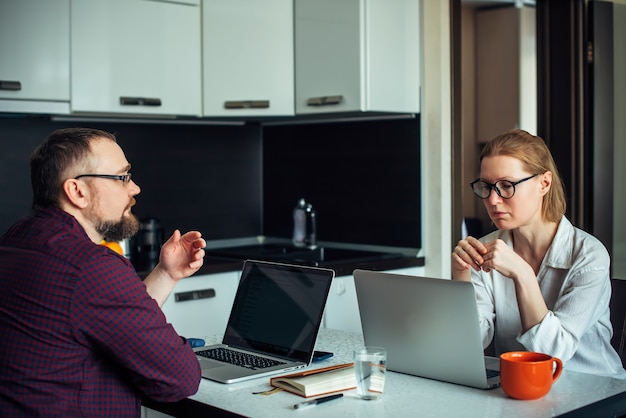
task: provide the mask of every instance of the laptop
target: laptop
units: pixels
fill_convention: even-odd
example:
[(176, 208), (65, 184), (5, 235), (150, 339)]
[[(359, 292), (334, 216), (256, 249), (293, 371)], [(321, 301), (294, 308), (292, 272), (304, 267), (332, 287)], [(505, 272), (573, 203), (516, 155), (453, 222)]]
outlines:
[(499, 358), (485, 356), (480, 335), (478, 313), (474, 289), (472, 283), (424, 277), (420, 277), (373, 271), (354, 270), (354, 277), (365, 345), (386, 347), (387, 351), (387, 370), (483, 389), (495, 388), (499, 385)]
[(331, 269), (252, 260), (245, 260), (240, 280), (224, 336), (221, 344), (196, 348), (195, 352), (201, 365), (203, 378), (223, 383), (232, 383), (294, 370), (308, 366), (312, 360), (314, 349), (330, 287), (335, 274)]

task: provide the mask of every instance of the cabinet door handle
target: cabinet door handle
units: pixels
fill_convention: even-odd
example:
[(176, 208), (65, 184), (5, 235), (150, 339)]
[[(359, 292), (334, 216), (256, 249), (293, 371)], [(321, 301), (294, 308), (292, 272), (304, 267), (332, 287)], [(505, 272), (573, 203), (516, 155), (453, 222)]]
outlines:
[(120, 104), (123, 105), (151, 106), (161, 106), (161, 99), (157, 98), (132, 97), (131, 97), (121, 96), (120, 99)]
[(205, 289), (183, 292), (175, 293), (175, 302), (184, 302), (194, 300), (207, 299), (215, 297), (216, 293), (214, 289), (210, 288), (209, 289)]
[(253, 108), (257, 109), (258, 108), (270, 108), (270, 100), (243, 100), (241, 101), (224, 101), (224, 108), (229, 109), (236, 109)]
[(17, 91), (21, 90), (21, 85), (20, 81), (19, 81), (0, 80), (0, 90), (10, 90)]
[(343, 95), (337, 95), (333, 96), (325, 96), (309, 98), (307, 101), (307, 106), (316, 106), (335, 105), (341, 103), (343, 99)]

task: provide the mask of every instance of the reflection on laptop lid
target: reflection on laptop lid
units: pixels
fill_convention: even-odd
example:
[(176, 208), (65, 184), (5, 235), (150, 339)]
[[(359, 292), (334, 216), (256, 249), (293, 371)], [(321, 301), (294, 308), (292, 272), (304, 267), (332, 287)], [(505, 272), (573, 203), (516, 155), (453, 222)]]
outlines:
[(387, 369), (394, 371), (484, 389), (496, 387), (499, 383), (499, 360), (491, 357), (485, 358), (479, 326), (479, 321), (474, 289), (472, 283), (361, 270), (354, 270), (354, 277), (365, 345), (381, 346), (387, 349)]
[(253, 378), (284, 372), (307, 366), (311, 361), (327, 298), (334, 274), (333, 270), (321, 268), (260, 261), (247, 260), (244, 264), (239, 285), (228, 322), (222, 344), (195, 349), (201, 365), (203, 377), (223, 383), (232, 383)]

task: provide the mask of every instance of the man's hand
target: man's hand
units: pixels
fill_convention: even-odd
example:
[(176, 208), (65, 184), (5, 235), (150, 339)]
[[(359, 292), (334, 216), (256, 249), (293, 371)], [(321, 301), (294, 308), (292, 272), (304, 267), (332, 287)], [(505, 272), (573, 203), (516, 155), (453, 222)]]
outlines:
[(205, 254), (204, 249), (206, 242), (198, 231), (190, 231), (181, 236), (180, 230), (175, 230), (173, 234), (163, 245), (161, 249), (159, 262), (153, 271), (144, 279), (144, 283), (150, 296), (155, 299), (160, 307), (165, 302), (177, 282), (183, 278), (191, 275), (198, 271), (203, 264), (203, 259)]
[(163, 245), (161, 250), (158, 268), (162, 269), (169, 275), (172, 280), (177, 281), (185, 277), (192, 275), (202, 267), (205, 253), (204, 248), (207, 242), (201, 237), (201, 233), (197, 231), (190, 231), (181, 236), (180, 230), (175, 230), (173, 234)]

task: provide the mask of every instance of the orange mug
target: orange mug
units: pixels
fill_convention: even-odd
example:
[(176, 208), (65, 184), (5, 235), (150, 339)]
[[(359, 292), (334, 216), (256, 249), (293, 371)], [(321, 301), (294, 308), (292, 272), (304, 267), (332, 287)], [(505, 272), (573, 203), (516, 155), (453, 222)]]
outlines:
[(557, 381), (561, 374), (563, 368), (561, 359), (542, 353), (519, 351), (507, 352), (500, 355), (500, 372), (501, 386), (504, 392), (512, 398), (524, 400), (538, 399), (546, 395), (550, 390), (553, 383)]

